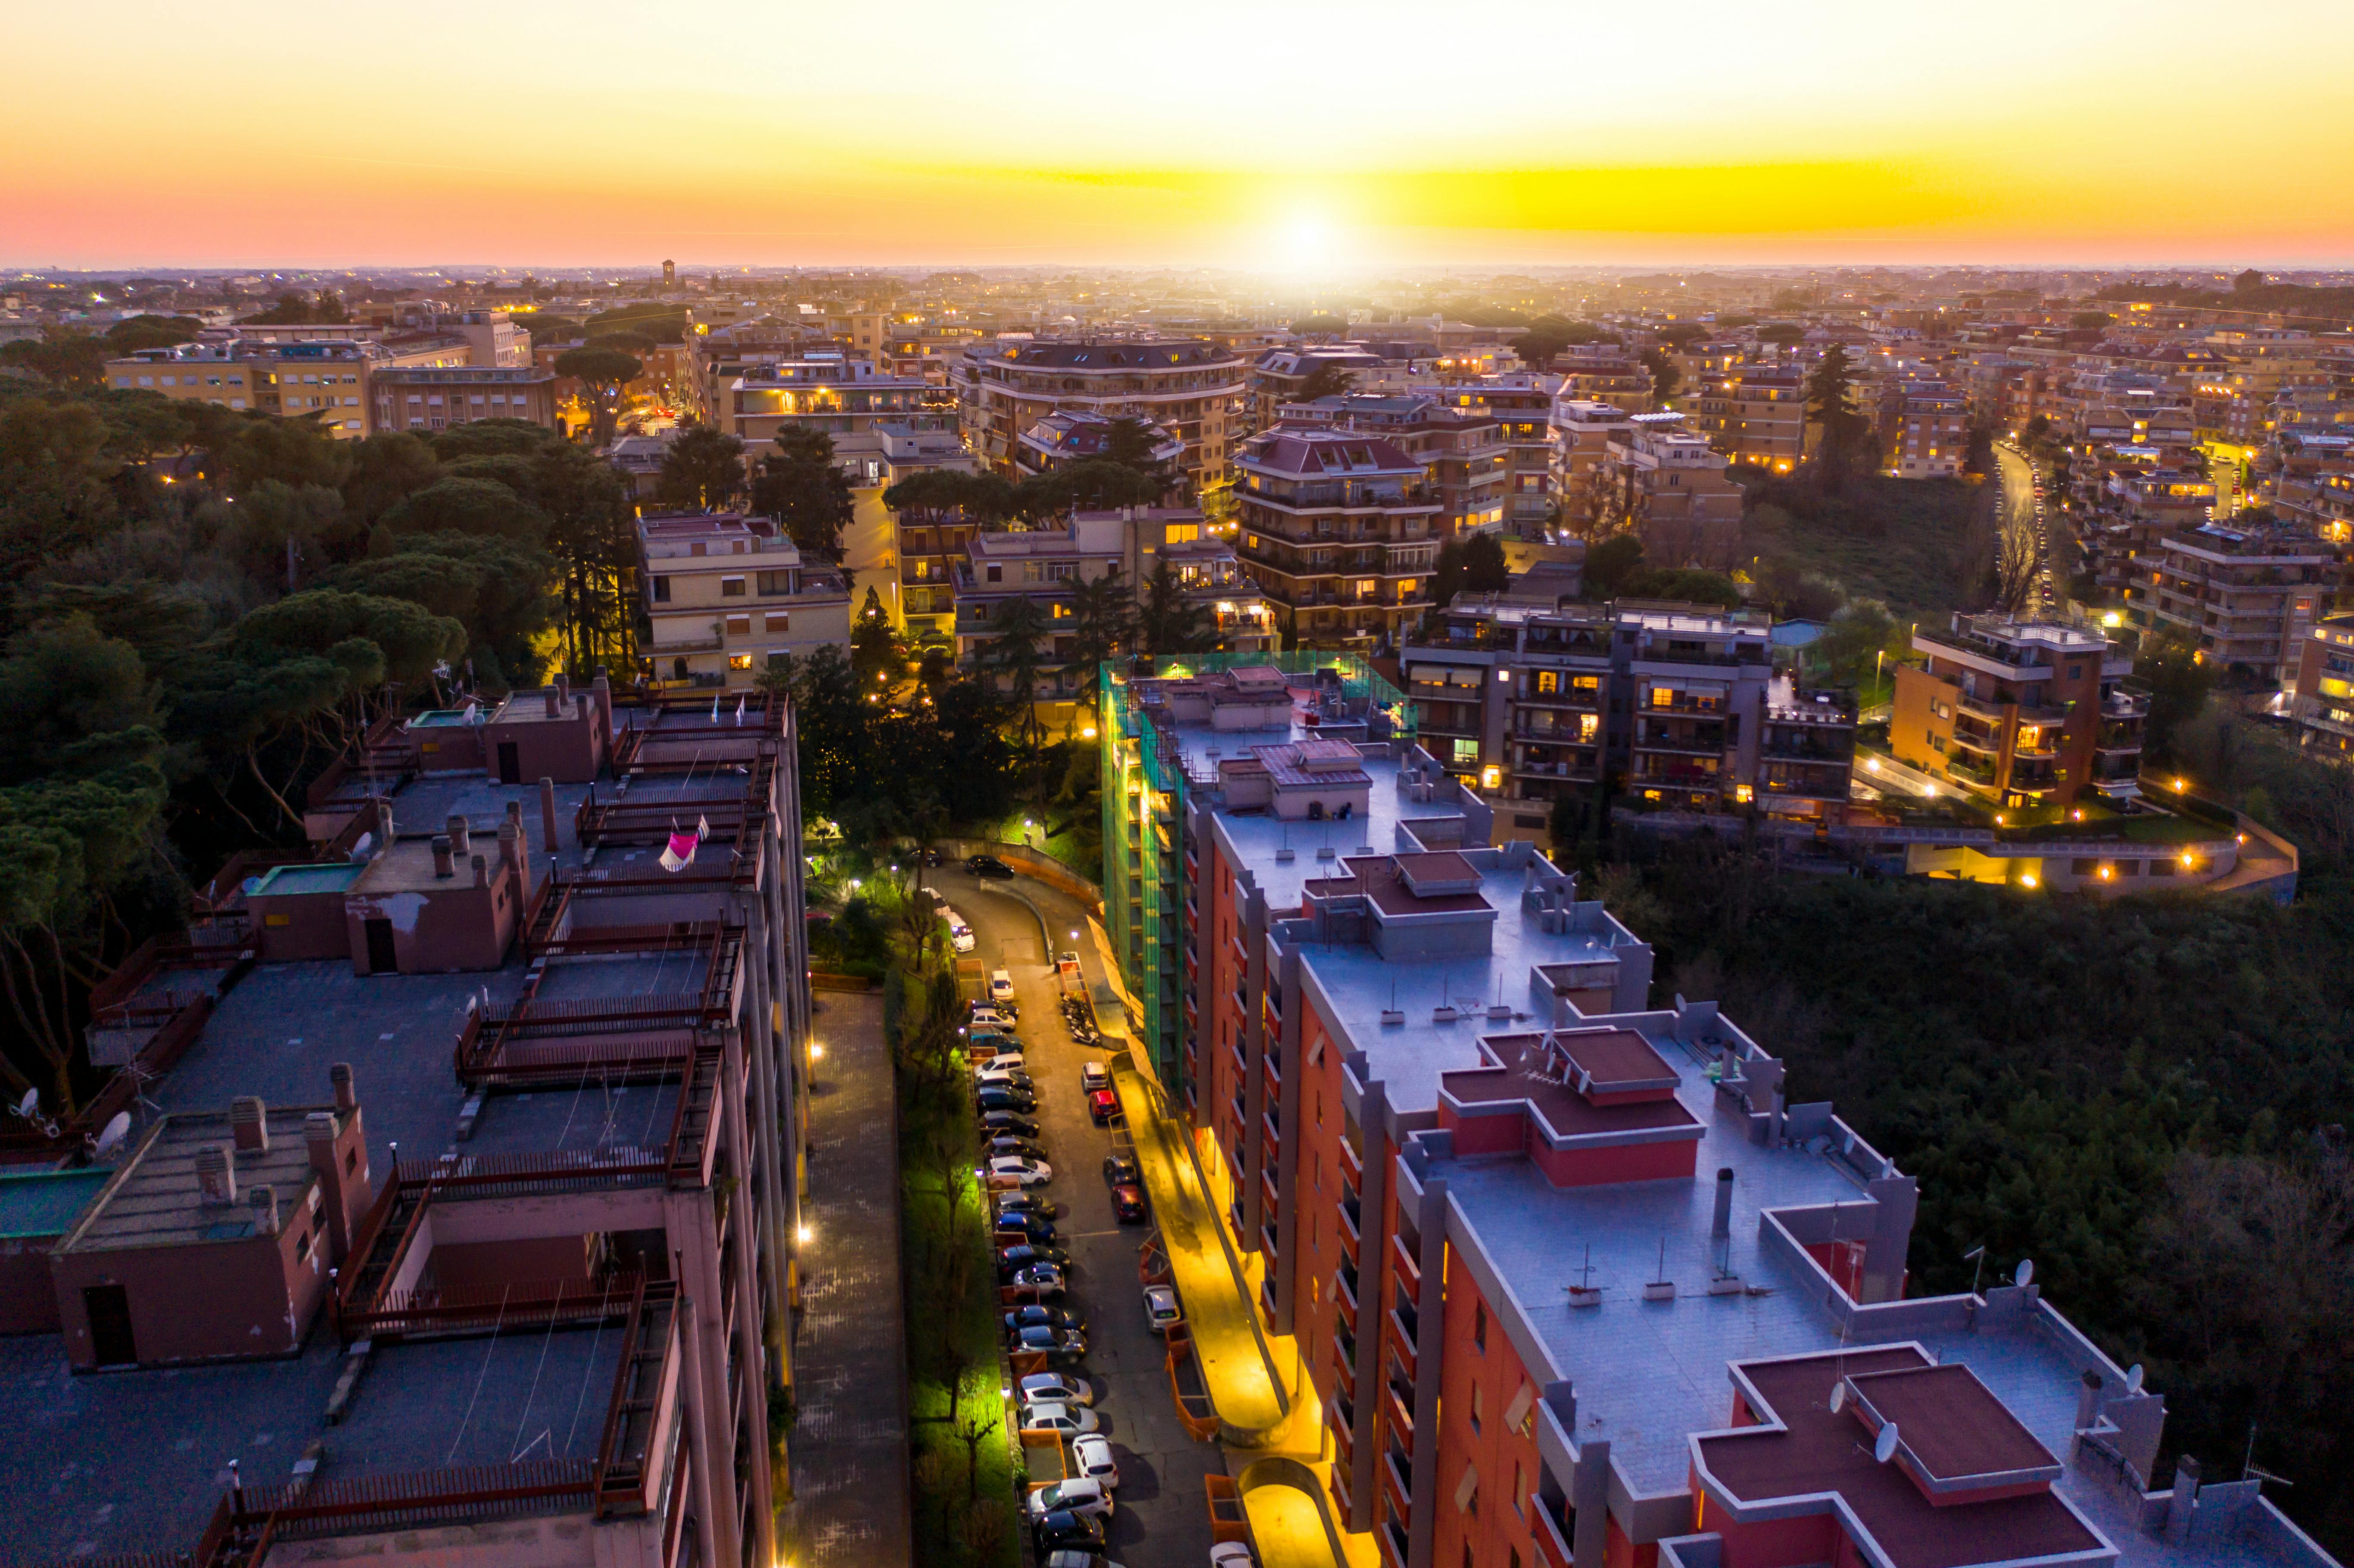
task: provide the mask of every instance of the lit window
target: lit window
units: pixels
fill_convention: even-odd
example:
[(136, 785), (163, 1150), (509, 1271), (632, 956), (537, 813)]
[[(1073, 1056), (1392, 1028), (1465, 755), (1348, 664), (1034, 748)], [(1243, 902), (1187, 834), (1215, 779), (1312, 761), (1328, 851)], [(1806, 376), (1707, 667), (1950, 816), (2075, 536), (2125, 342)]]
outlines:
[(748, 652), (728, 655), (728, 668), (734, 671), (749, 671), (753, 664), (753, 656)]

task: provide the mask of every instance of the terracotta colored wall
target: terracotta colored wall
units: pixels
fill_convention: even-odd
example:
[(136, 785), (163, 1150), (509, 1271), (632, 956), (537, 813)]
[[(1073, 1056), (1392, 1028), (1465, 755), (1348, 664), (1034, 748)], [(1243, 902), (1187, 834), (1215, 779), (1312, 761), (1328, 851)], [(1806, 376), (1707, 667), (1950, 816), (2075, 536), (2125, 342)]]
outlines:
[(588, 1237), (578, 1234), (542, 1238), (476, 1243), (441, 1243), (433, 1248), (430, 1266), (435, 1283), (442, 1289), (545, 1280), (586, 1280), (588, 1276)]
[(350, 937), (345, 916), (345, 894), (339, 891), (266, 896), (248, 901), (260, 938), (260, 959), (266, 963), (350, 957)]
[[(1504, 1568), (1513, 1552), (1524, 1565), (1535, 1561), (1532, 1503), (1526, 1494), (1535, 1487), (1540, 1467), (1533, 1437), (1536, 1387), (1522, 1431), (1506, 1425), (1504, 1419), (1519, 1389), (1528, 1379), (1495, 1312), (1482, 1298), (1469, 1270), (1449, 1246), (1445, 1308), (1437, 1458), (1430, 1499), (1416, 1498), (1415, 1507), (1434, 1509), (1433, 1564), (1451, 1566), (1464, 1562), (1467, 1542), (1475, 1568)], [(1468, 1464), (1480, 1478), (1471, 1510), (1459, 1510), (1454, 1499)], [(1485, 1314), (1484, 1351), (1479, 1344), (1478, 1321)]]
[(427, 774), (480, 770), (484, 768), (482, 734), (484, 725), (434, 726), (409, 732), (419, 746), (420, 770)]
[(13, 1237), (0, 1241), (0, 1334), (54, 1332), (59, 1329), (58, 1307), (49, 1266), (49, 1250), (56, 1237)]
[(498, 779), (498, 747), (504, 742), (517, 746), (519, 781), (532, 785), (545, 776), (560, 784), (588, 783), (596, 778), (606, 753), (606, 741), (592, 694), (584, 717), (577, 714), (568, 720), (486, 725), (482, 744), (482, 765), (493, 780)]
[[(1329, 1398), (1336, 1387), (1334, 1333), (1338, 1316), (1336, 1274), (1345, 1254), (1345, 1233), (1339, 1207), (1346, 1185), (1340, 1144), (1346, 1119), (1341, 1095), (1341, 1044), (1329, 1038), (1313, 1007), (1305, 1007), (1299, 1083), (1286, 1091), (1300, 1095), (1294, 1193), (1285, 1195), (1297, 1207), (1291, 1244), (1297, 1249), (1293, 1275), (1293, 1330), (1319, 1398)], [(1360, 1323), (1363, 1320), (1364, 1298), (1360, 1294)]]
[(1233, 995), (1244, 977), (1232, 940), (1241, 933), (1240, 913), (1230, 863), (1214, 843), (1209, 848), (1215, 863), (1211, 876), (1211, 903), (1203, 937), (1208, 1027), (1201, 1048), (1208, 1055), (1203, 1120), (1214, 1132), (1230, 1170), (1239, 1181), (1244, 1160), (1232, 1106), (1244, 1086), (1235, 1065), (1234, 1048), (1244, 1036), (1245, 1018)]
[(1796, 1519), (1741, 1523), (1704, 1509), (1702, 1530), (1716, 1531), (1723, 1537), (1722, 1558), (1723, 1568), (1791, 1568), (1830, 1562), (1845, 1537), (1829, 1513)]
[[(326, 1266), (323, 1224), (305, 1201), (281, 1193), (281, 1229), (276, 1235), (159, 1248), (57, 1254), (51, 1258), (57, 1308), (69, 1361), (80, 1370), (94, 1364), (81, 1291), (88, 1287), (116, 1283), (125, 1286), (136, 1352), (143, 1364), (280, 1355), (294, 1351), (323, 1298)], [(248, 1213), (241, 1204), (221, 1211), (224, 1218), (245, 1218)], [(306, 1237), (309, 1255), (297, 1260)]]
[(1528, 1153), (1555, 1187), (1570, 1187), (1679, 1177), (1691, 1178), (1695, 1174), (1698, 1142), (1697, 1139), (1559, 1151), (1543, 1143), (1532, 1131)]
[[(429, 893), (397, 894), (372, 898), (355, 895), (346, 899), (347, 942), (355, 974), (369, 975), (366, 920), (380, 916), (393, 919), (396, 970), (405, 974), (495, 969), (500, 967), (520, 925), (523, 905), (519, 880), (510, 873), (503, 874), (493, 847), (489, 887), (472, 885), (470, 866), (462, 867), (457, 878)], [(420, 901), (413, 908), (403, 906), (408, 898)]]

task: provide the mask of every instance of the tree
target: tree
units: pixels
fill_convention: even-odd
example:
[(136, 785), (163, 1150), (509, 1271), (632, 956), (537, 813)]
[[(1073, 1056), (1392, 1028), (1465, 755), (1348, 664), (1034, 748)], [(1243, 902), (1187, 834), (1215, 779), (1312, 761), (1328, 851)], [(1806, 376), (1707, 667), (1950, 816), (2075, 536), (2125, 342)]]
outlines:
[(443, 472), (433, 450), (416, 435), (407, 431), (380, 431), (351, 445), (349, 471), (341, 486), (345, 506), (361, 528), (370, 527), (395, 503), (434, 482)]
[(1843, 487), (1851, 454), (1868, 434), (1869, 421), (1851, 406), (1855, 370), (1842, 344), (1833, 343), (1808, 378), (1805, 388), (1811, 422), (1820, 427), (1821, 436), (1810, 465), (1817, 487), (1825, 494), (1837, 494)]
[(1324, 357), (1314, 361), (1297, 395), (1298, 402), (1311, 402), (1322, 397), (1347, 395), (1357, 384), (1358, 377), (1340, 362)]
[(545, 513), (523, 500), (510, 486), (488, 478), (445, 477), (394, 503), (383, 514), (371, 538), (370, 553), (384, 554), (396, 549), (402, 535), (449, 533), (506, 537), (535, 546), (549, 535), (550, 520)]
[(2268, 281), (2266, 275), (2261, 269), (2250, 268), (2234, 276), (2232, 286), (2236, 292), (2246, 292), (2265, 287)]
[(2099, 311), (2085, 311), (2073, 313), (2071, 318), (2071, 327), (2079, 330), (2088, 330), (2102, 329), (2113, 324), (2117, 318), (2112, 313)]
[(8, 658), (0, 662), (0, 726), (10, 737), (0, 775), (12, 782), (59, 774), (80, 776), (109, 769), (125, 763), (152, 761), (162, 747), (157, 685), (149, 680), (143, 661), (132, 643), (104, 635), (88, 614), (75, 614), (22, 630), (11, 641)]
[(1161, 500), (1166, 487), (1162, 482), (1130, 466), (1101, 458), (1078, 461), (1023, 480), (1013, 491), (1015, 514), (1034, 524), (1080, 510), (1103, 511), (1124, 507), (1155, 505)]
[(1146, 597), (1138, 617), (1137, 641), (1140, 652), (1152, 654), (1185, 654), (1206, 651), (1215, 636), (1211, 611), (1187, 593), (1184, 583), (1166, 558), (1159, 560), (1147, 584)]
[(554, 367), (557, 375), (579, 381), (591, 415), (591, 444), (601, 448), (611, 443), (626, 387), (642, 376), (644, 366), (635, 355), (622, 351), (592, 344), (566, 351), (557, 357)]
[(1664, 408), (1675, 393), (1680, 382), (1681, 373), (1663, 347), (1652, 346), (1642, 350), (1639, 356), (1641, 362), (1650, 372), (1652, 378), (1652, 397), (1655, 406)]
[(1854, 686), (1879, 675), (1888, 662), (1910, 652), (1910, 635), (1906, 625), (1897, 620), (1885, 603), (1876, 599), (1860, 598), (1846, 602), (1828, 622), (1817, 647), (1835, 682)]
[(2145, 747), (2154, 759), (2170, 759), (2176, 732), (2200, 715), (2215, 685), (2215, 675), (2191, 640), (2172, 627), (2160, 627), (2144, 637), (2135, 657), (2135, 676), (2149, 687), (2152, 698), (2144, 733)]
[(254, 315), (241, 318), (240, 324), (334, 324), (348, 322), (348, 313), (340, 297), (329, 290), (321, 289), (313, 298), (306, 298), (300, 291), (289, 291), (281, 294), (270, 307)]
[(753, 511), (758, 514), (779, 519), (796, 544), (805, 552), (838, 561), (842, 555), (842, 535), (854, 519), (855, 501), (847, 479), (835, 463), (832, 438), (823, 432), (788, 427), (778, 431), (773, 443), (777, 450), (764, 455), (751, 487)]
[(1156, 482), (1163, 491), (1171, 484), (1166, 460), (1156, 454), (1156, 428), (1131, 416), (1116, 418), (1107, 435), (1102, 461), (1124, 466)]
[(747, 487), (743, 464), (744, 442), (712, 427), (697, 425), (682, 432), (664, 452), (657, 490), (663, 502), (707, 512), (719, 510)]
[(1137, 627), (1137, 609), (1132, 588), (1116, 566), (1101, 577), (1080, 583), (1073, 590), (1071, 609), (1074, 620), (1072, 658), (1077, 668), (1077, 687), (1082, 699), (1091, 704), (1097, 692), (1100, 665), (1129, 642)]
[(108, 451), (109, 429), (97, 409), (80, 402), (53, 402), (37, 396), (21, 396), (0, 402), (0, 575), (17, 581), (41, 559), (63, 554), (116, 523), (120, 509), (111, 481), (122, 471), (122, 460)]
[(1644, 552), (1640, 538), (1631, 534), (1620, 534), (1600, 542), (1589, 550), (1584, 565), (1583, 584), (1588, 599), (1606, 599), (1617, 596), (1623, 583), (1642, 567)]

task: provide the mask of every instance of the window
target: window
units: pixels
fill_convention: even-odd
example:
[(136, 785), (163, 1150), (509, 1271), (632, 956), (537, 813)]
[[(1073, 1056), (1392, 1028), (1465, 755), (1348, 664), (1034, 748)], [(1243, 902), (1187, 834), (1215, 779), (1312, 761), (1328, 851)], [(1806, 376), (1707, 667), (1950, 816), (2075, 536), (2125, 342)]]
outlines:
[(1560, 682), (1559, 675), (1556, 672), (1546, 671), (1536, 673), (1536, 692), (1542, 695), (1556, 694), (1560, 690)]
[[(1473, 1336), (1475, 1346), (1483, 1355), (1486, 1348), (1488, 1319), (1483, 1302), (1475, 1301)], [(1479, 1396), (1478, 1391), (1475, 1386), (1474, 1396), (1475, 1425)]]
[(1474, 1436), (1480, 1434), (1483, 1428), (1484, 1408), (1484, 1391), (1481, 1385), (1476, 1383), (1472, 1386), (1469, 1421)]
[(723, 597), (743, 597), (747, 591), (747, 579), (742, 577), (722, 577), (721, 581), (721, 590)]
[(671, 601), (671, 578), (666, 576), (655, 576), (651, 578), (652, 595), (653, 602), (665, 603)]
[(770, 610), (765, 614), (764, 630), (770, 633), (779, 633), (789, 632), (790, 628), (789, 612)]
[(743, 615), (730, 615), (725, 618), (725, 630), (726, 634), (732, 636), (748, 635), (751, 630), (751, 617), (748, 614)]
[(753, 664), (752, 655), (748, 652), (728, 655), (728, 668), (732, 671), (749, 671)]
[(1002, 582), (1002, 567), (998, 564), (990, 564), (985, 567), (985, 581), (991, 583)]
[(1476, 764), (1479, 757), (1479, 744), (1476, 739), (1456, 738), (1453, 742), (1453, 761), (1458, 764)]
[(758, 572), (756, 585), (758, 594), (766, 597), (785, 596), (792, 593), (792, 573), (781, 569)]

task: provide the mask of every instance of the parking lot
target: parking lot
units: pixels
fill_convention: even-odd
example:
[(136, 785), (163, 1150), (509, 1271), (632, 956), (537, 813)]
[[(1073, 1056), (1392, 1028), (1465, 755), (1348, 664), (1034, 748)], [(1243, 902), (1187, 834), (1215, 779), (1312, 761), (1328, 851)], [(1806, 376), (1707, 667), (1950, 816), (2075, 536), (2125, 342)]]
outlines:
[(1016, 1028), (1039, 1102), (1033, 1117), (1055, 1178), (1043, 1191), (1054, 1202), (1055, 1244), (1071, 1254), (1066, 1308), (1086, 1319), (1088, 1350), (1079, 1370), (1096, 1385), (1097, 1415), (1120, 1467), (1116, 1510), (1108, 1525), (1108, 1555), (1125, 1568), (1196, 1568), (1207, 1563), (1212, 1536), (1202, 1478), (1225, 1468), (1218, 1446), (1192, 1440), (1178, 1419), (1167, 1375), (1162, 1340), (1145, 1326), (1137, 1252), (1151, 1225), (1118, 1223), (1101, 1170), (1117, 1133), (1090, 1121), (1080, 1083), (1082, 1063), (1104, 1058), (1074, 1044), (1064, 1021), (1049, 948), (1035, 912), (1002, 885), (980, 881), (955, 868), (926, 874), (974, 931), (975, 948), (960, 959), (968, 995), (981, 995), (988, 970), (1002, 967), (1011, 973), (1020, 1014)]

